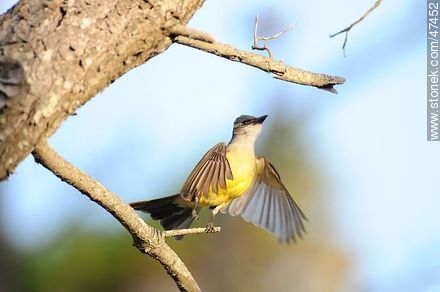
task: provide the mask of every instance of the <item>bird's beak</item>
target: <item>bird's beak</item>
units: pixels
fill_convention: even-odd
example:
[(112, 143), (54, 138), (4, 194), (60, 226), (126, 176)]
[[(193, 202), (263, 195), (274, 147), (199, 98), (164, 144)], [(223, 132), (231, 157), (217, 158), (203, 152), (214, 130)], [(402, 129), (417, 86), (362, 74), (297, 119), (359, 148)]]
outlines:
[(255, 123), (260, 124), (262, 124), (264, 121), (268, 116), (269, 115), (264, 115), (255, 119)]

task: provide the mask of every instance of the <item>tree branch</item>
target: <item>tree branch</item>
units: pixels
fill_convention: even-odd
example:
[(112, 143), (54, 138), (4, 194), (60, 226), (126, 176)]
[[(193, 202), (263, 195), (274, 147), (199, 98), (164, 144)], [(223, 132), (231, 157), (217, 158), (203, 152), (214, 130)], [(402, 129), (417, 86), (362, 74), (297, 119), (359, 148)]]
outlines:
[(186, 24), (195, 12), (203, 4), (204, 0), (135, 1), (127, 0), (97, 1), (80, 0), (68, 1), (21, 0), (0, 17), (0, 180), (6, 179), (21, 161), (31, 153), (37, 143), (53, 134), (65, 119), (102, 90), (125, 73), (166, 50), (172, 43), (170, 38), (164, 33), (169, 27), (179, 23)]
[(207, 34), (188, 28), (185, 29), (186, 33), (181, 35), (182, 28), (178, 26), (170, 28), (170, 36), (174, 37), (173, 41), (177, 43), (191, 47), (234, 61), (249, 65), (274, 75), (274, 78), (302, 85), (312, 86), (329, 91), (333, 93), (337, 93), (333, 86), (335, 85), (344, 83), (345, 79), (341, 77), (333, 76), (311, 72), (288, 66), (281, 61), (249, 52), (237, 49), (229, 45), (217, 42), (211, 37), (209, 42), (196, 38), (192, 38), (188, 31), (192, 30), (194, 35)]
[(373, 6), (357, 20), (351, 24), (351, 25), (336, 33), (330, 35), (329, 37), (332, 38), (342, 33), (345, 33), (345, 36), (342, 48), (343, 49), (344, 57), (345, 55), (345, 49), (347, 42), (348, 38), (348, 34), (351, 29), (356, 25), (359, 23), (374, 10), (381, 4), (382, 0), (377, 0)]
[(185, 235), (191, 235), (207, 233), (214, 233), (219, 232), (221, 231), (221, 227), (213, 227), (213, 229), (208, 231), (207, 232), (207, 228), (194, 228), (184, 229), (170, 230), (166, 230), (161, 232), (164, 237), (169, 237)]
[[(105, 187), (61, 157), (45, 142), (35, 146), (35, 150), (32, 153), (36, 162), (42, 165), (63, 181), (67, 183), (75, 188), (90, 199), (101, 206), (117, 219), (133, 237), (134, 244), (141, 252), (149, 255), (160, 262), (167, 272), (174, 280), (181, 291), (200, 291), (200, 289), (186, 266), (170, 247), (165, 243), (165, 237), (178, 235), (203, 233), (198, 229), (206, 230), (204, 228), (188, 229), (180, 230), (160, 231), (146, 224), (135, 212), (129, 205), (124, 202), (115, 194), (106, 189)], [(216, 231), (220, 231), (220, 227), (216, 227)]]
[(185, 25), (177, 24), (173, 26), (171, 34), (175, 36), (179, 35), (187, 37), (191, 39), (203, 41), (209, 43), (214, 43), (215, 39), (210, 35), (208, 33), (193, 29), (190, 28)]

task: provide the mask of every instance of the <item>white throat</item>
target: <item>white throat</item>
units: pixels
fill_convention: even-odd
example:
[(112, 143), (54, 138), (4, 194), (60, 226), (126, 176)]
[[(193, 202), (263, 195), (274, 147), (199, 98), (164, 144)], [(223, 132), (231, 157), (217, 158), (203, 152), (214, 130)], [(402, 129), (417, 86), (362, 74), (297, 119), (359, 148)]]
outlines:
[(229, 143), (228, 148), (245, 151), (250, 151), (250, 154), (254, 154), (254, 148), (255, 142), (261, 131), (261, 125), (255, 125), (244, 128), (238, 129), (234, 129), (233, 135)]

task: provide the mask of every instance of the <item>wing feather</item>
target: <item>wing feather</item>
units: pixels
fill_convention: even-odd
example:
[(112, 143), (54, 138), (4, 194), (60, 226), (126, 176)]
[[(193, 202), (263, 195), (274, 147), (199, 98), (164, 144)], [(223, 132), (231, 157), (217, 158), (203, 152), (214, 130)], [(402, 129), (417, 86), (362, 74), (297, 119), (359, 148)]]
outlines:
[(290, 234), (291, 230), (291, 226), (289, 218), (288, 207), (287, 209), (288, 204), (287, 199), (284, 197), (282, 197), (281, 207), (282, 213), (282, 227), (281, 232), (282, 236), (282, 240), (286, 240), (289, 238), (286, 238), (287, 234)]
[(219, 171), (218, 176), (219, 174), (219, 179), (218, 186), (223, 189), (226, 189), (226, 184), (225, 171), (225, 167), (224, 163), (219, 163)]
[(203, 186), (205, 179), (208, 174), (211, 164), (206, 163), (206, 164), (203, 165), (200, 170), (197, 177), (195, 179), (190, 190), (192, 192), (196, 194), (197, 195), (199, 195), (199, 193), (204, 191)]
[(282, 202), (282, 197), (278, 198), (280, 199), (275, 199), (274, 209), (277, 214), (277, 216), (274, 216), (273, 225), (274, 223), (274, 232), (278, 238), (282, 238), (283, 236), (283, 235), (281, 231), (283, 227), (282, 223), (282, 219), (283, 215), (281, 206)]
[(307, 220), (303, 213), (293, 199), (281, 181), (280, 175), (270, 162), (264, 158), (257, 158), (257, 176), (249, 189), (241, 196), (235, 199), (226, 207), (221, 212), (227, 212), (233, 216), (240, 215), (247, 221), (253, 222), (254, 224), (263, 228), (276, 235), (280, 240), (287, 241), (295, 241), (297, 237), (301, 237), (305, 229), (303, 221)]
[(207, 196), (211, 189), (214, 193), (218, 193), (219, 188), (226, 189), (226, 179), (232, 179), (233, 177), (226, 155), (226, 143), (219, 143), (210, 149), (202, 158), (195, 167), (187, 179), (181, 190), (182, 196), (187, 200), (194, 200), (194, 197)]
[(214, 185), (214, 181), (213, 176), (214, 170), (216, 166), (216, 162), (214, 161), (208, 164), (208, 170), (206, 171), (206, 175), (203, 181), (202, 194), (206, 194), (207, 195), (209, 193), (210, 187)]
[(213, 170), (212, 181), (212, 189), (214, 193), (218, 193), (218, 188), (220, 179), (219, 178), (220, 167), (221, 165), (220, 161), (216, 161), (215, 166)]

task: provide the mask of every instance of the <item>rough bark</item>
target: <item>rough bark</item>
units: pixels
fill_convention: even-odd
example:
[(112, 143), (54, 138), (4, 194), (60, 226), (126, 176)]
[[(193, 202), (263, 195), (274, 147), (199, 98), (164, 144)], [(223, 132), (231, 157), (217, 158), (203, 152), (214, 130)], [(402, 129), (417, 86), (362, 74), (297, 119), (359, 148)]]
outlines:
[(58, 155), (45, 141), (35, 147), (33, 154), (35, 158), (36, 162), (40, 163), (63, 181), (69, 184), (93, 201), (101, 206), (121, 223), (132, 236), (134, 241), (134, 245), (142, 252), (147, 254), (159, 261), (168, 273), (174, 280), (181, 291), (200, 291), (198, 285), (185, 265), (170, 247), (166, 244), (164, 233), (148, 225), (137, 215), (133, 209), (115, 194), (111, 192), (98, 182)]
[(123, 74), (165, 50), (172, 44), (167, 32), (170, 27), (178, 23), (185, 24), (202, 4), (204, 0), (170, 0), (166, 1), (114, 0), (101, 1), (73, 0), (22, 0), (0, 17), (0, 180), (4, 180), (33, 149), (38, 142), (50, 136), (70, 114)]

